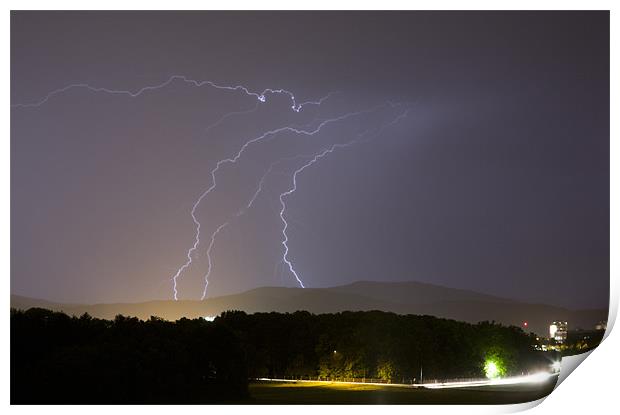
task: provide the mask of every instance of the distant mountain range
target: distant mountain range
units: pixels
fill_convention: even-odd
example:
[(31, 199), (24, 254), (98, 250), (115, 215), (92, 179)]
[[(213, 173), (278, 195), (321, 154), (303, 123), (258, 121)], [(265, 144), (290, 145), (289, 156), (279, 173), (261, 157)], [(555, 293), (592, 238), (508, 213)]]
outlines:
[(169, 320), (175, 320), (184, 317), (190, 318), (215, 316), (226, 310), (242, 310), (248, 312), (290, 312), (305, 310), (315, 314), (347, 311), (381, 310), (402, 314), (424, 314), (474, 323), (486, 320), (523, 327), (524, 322), (529, 323), (524, 329), (547, 337), (549, 325), (555, 320), (568, 321), (569, 329), (592, 329), (597, 322), (607, 319), (608, 309), (573, 310), (549, 305), (527, 303), (463, 290), (416, 282), (378, 282), (360, 281), (349, 285), (327, 288), (305, 288), (264, 287), (237, 294), (210, 298), (203, 301), (183, 300), (179, 301), (161, 300), (138, 303), (92, 304), (62, 304), (15, 295), (11, 295), (11, 308), (24, 309), (39, 307), (64, 312), (71, 315), (80, 315), (86, 312), (95, 317), (112, 320), (118, 314), (146, 319), (156, 316)]

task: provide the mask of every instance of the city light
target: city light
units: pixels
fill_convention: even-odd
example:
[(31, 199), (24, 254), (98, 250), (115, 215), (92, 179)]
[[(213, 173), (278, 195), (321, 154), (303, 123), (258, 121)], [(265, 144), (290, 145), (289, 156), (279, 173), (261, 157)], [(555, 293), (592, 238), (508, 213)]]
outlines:
[(558, 330), (558, 326), (555, 324), (551, 324), (549, 328), (550, 338), (554, 338), (556, 333)]

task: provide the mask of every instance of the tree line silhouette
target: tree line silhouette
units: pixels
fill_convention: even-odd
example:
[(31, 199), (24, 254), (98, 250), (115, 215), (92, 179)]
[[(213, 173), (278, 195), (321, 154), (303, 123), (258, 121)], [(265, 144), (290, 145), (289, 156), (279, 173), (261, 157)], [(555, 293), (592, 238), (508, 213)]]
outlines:
[(28, 403), (200, 403), (241, 401), (248, 397), (248, 382), (255, 378), (368, 379), (409, 383), (432, 380), (484, 377), (484, 362), (492, 359), (500, 365), (505, 376), (548, 368), (550, 361), (544, 353), (534, 350), (535, 335), (524, 333), (521, 328), (488, 322), (472, 324), (427, 316), (405, 315), (376, 311), (312, 315), (308, 312), (248, 314), (240, 311), (224, 312), (212, 322), (202, 319), (181, 319), (173, 323), (156, 317), (144, 321), (119, 315), (113, 321), (94, 318), (87, 314), (77, 317), (37, 308), (25, 311), (11, 310), (11, 402), (15, 404)]

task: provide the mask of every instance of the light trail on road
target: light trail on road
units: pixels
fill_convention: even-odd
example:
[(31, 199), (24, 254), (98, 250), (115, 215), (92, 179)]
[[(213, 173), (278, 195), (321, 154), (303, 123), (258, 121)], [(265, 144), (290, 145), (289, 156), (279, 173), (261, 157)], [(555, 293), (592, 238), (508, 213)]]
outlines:
[(541, 384), (558, 376), (559, 373), (539, 372), (530, 375), (510, 377), (490, 380), (485, 379), (470, 381), (439, 382), (415, 384), (368, 382), (313, 380), (278, 379), (264, 378), (258, 378), (259, 381), (297, 383), (313, 383), (334, 384), (367, 385), (397, 387), (404, 387), (416, 389), (438, 389), (461, 388), (484, 387), (510, 385), (531, 384)]

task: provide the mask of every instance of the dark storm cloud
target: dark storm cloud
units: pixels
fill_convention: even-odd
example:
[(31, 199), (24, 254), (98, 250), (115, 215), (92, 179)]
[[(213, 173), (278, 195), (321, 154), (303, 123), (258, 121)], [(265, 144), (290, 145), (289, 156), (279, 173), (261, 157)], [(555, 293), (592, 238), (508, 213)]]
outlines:
[[(64, 301), (132, 301), (171, 296), (168, 279), (183, 262), (194, 233), (188, 211), (196, 198), (210, 183), (210, 172), (217, 160), (235, 153), (242, 141), (270, 128), (295, 123), (303, 124), (388, 100), (417, 102), (408, 121), (370, 143), (339, 152), (300, 176), (300, 189), (289, 201), (291, 257), (309, 287), (332, 286), (356, 280), (419, 280), (529, 300), (575, 307), (607, 306), (609, 285), (609, 14), (605, 12), (469, 12), (277, 13), (183, 12), (13, 12), (11, 19), (11, 103), (35, 102), (54, 89), (78, 82), (116, 89), (134, 89), (163, 82), (173, 73), (230, 84), (242, 83), (255, 91), (270, 87), (290, 89), (303, 99), (316, 99), (333, 90), (342, 93), (326, 105), (295, 115), (281, 97), (248, 114), (236, 116), (205, 134), (205, 128), (227, 112), (253, 109), (255, 99), (177, 82), (162, 90), (133, 99), (75, 90), (55, 96), (41, 108), (11, 108), (12, 195), (12, 292)], [(294, 285), (290, 273), (273, 273), (281, 251), (277, 195), (291, 183), (286, 176), (275, 175), (254, 210), (239, 218), (218, 240), (210, 296), (266, 285)], [(283, 156), (316, 149), (307, 141), (288, 135), (251, 150), (239, 166), (223, 171), (221, 191), (205, 202), (200, 212), (210, 230), (248, 195), (270, 160)], [(206, 265), (203, 249), (185, 280), (181, 297), (196, 298)], [(322, 143), (345, 141), (359, 125), (352, 123), (327, 131)]]

